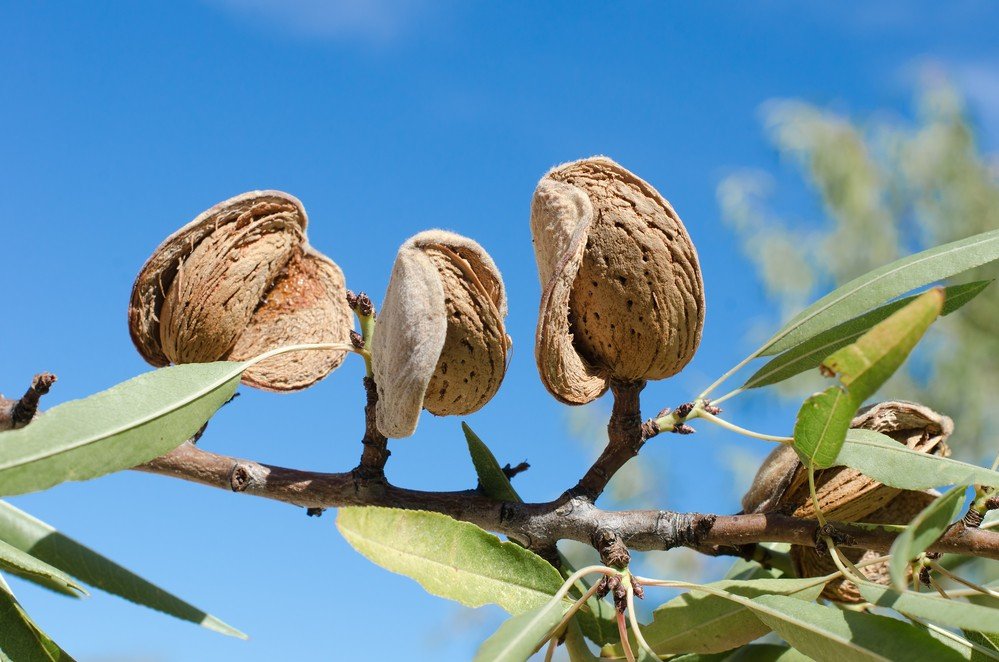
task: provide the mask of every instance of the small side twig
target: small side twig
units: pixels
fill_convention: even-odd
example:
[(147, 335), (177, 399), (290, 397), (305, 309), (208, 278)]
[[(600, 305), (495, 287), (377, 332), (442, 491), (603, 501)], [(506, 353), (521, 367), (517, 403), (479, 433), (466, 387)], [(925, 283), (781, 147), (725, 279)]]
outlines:
[(598, 458), (573, 489), (569, 491), (568, 496), (579, 496), (594, 501), (600, 496), (613, 476), (631, 459), (637, 455), (647, 439), (640, 412), (640, 394), (646, 385), (645, 381), (629, 382), (612, 382), (610, 387), (614, 399), (612, 411), (608, 426), (609, 443)]
[(517, 475), (529, 469), (530, 465), (528, 462), (524, 461), (512, 467), (508, 462), (502, 469), (503, 473), (508, 479), (512, 479)]
[(391, 453), (387, 447), (388, 440), (377, 428), (375, 411), (378, 398), (377, 389), (373, 378), (366, 376), (363, 381), (366, 394), (365, 417), (365, 433), (362, 439), (363, 449), (359, 464), (354, 471), (358, 478), (365, 481), (384, 479), (384, 468)]
[(48, 393), (52, 385), (58, 378), (53, 374), (45, 372), (35, 375), (30, 386), (22, 397), (17, 401), (0, 398), (0, 430), (6, 430), (23, 428), (32, 421), (38, 412), (39, 402), (42, 396)]

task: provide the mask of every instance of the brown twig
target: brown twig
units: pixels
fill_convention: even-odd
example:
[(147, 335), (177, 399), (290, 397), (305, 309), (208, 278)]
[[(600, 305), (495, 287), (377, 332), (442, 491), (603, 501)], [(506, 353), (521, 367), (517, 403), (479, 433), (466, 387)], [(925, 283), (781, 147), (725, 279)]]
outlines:
[(34, 376), (31, 384), (23, 396), (17, 401), (0, 398), (0, 430), (20, 429), (30, 423), (37, 413), (40, 398), (49, 392), (52, 385), (57, 379), (55, 375), (50, 373), (41, 373)]
[(602, 453), (574, 488), (568, 492), (566, 496), (581, 496), (593, 502), (600, 496), (613, 476), (631, 459), (636, 456), (648, 437), (647, 431), (643, 427), (640, 410), (640, 394), (645, 386), (645, 381), (629, 382), (612, 382), (610, 387), (613, 397), (613, 406), (608, 428), (609, 441)]
[(359, 464), (354, 471), (358, 478), (364, 481), (384, 478), (384, 467), (391, 453), (387, 447), (387, 439), (376, 427), (376, 406), (378, 398), (377, 390), (374, 379), (366, 376), (363, 381), (366, 395), (365, 416), (365, 433), (362, 439), (363, 449)]

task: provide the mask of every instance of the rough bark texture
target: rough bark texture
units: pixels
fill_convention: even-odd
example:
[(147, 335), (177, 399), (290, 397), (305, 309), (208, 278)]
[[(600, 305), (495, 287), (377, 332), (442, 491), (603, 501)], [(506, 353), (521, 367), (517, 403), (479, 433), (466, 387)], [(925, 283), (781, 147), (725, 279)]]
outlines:
[[(734, 546), (767, 541), (814, 546), (818, 529), (817, 521), (772, 514), (721, 516), (660, 510), (609, 511), (600, 509), (583, 497), (564, 496), (556, 501), (541, 503), (518, 503), (493, 500), (476, 490), (449, 492), (427, 492), (396, 487), (376, 478), (376, 489), (354, 472), (320, 473), (283, 468), (215, 454), (188, 443), (138, 469), (143, 471), (175, 477), (222, 489), (268, 498), (305, 508), (324, 508), (371, 505), (438, 512), (511, 537), (535, 549), (543, 549), (564, 538), (590, 544), (601, 530), (614, 531), (632, 551), (665, 550), (680, 546), (696, 548), (713, 545)], [(969, 554), (999, 560), (999, 533), (957, 525), (929, 549), (933, 552)], [(896, 533), (866, 530), (838, 523), (834, 525), (845, 537), (842, 547), (888, 552)]]

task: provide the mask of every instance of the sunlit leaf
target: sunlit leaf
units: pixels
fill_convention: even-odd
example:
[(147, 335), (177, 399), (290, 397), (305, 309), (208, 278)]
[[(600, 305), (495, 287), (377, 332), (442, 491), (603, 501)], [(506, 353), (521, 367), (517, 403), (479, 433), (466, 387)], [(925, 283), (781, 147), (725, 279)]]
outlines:
[(497, 604), (513, 615), (543, 606), (559, 590), (563, 581), (557, 570), (537, 555), (515, 544), (506, 542), (470, 523), (458, 521), (437, 513), (376, 507), (355, 507), (339, 509), (337, 525), (342, 535), (359, 552), (373, 562), (389, 570), (415, 579), (431, 594), (457, 601), (467, 606), (475, 607), (490, 603)]
[(972, 604), (957, 600), (950, 600), (928, 593), (918, 593), (867, 582), (863, 582), (857, 587), (864, 599), (877, 606), (893, 609), (905, 615), (920, 618), (943, 625), (959, 628), (987, 631), (991, 628), (999, 632), (999, 610)]
[(861, 402), (874, 393), (901, 365), (932, 323), (941, 313), (944, 301), (944, 294), (942, 288), (934, 288), (922, 294), (865, 333), (856, 341), (838, 350), (822, 362), (823, 368), (839, 377), (839, 381)]
[(245, 634), (144, 579), (100, 554), (64, 535), (47, 524), (4, 501), (0, 501), (0, 538), (16, 548), (48, 563), (87, 584), (136, 603), (223, 634), (245, 639)]
[(820, 468), (830, 467), (835, 460), (844, 442), (854, 414), (861, 404), (871, 395), (895, 372), (942, 310), (944, 296), (941, 288), (934, 288), (917, 297), (911, 302), (871, 328), (856, 341), (840, 349), (822, 361), (822, 368), (828, 375), (837, 375), (839, 383), (807, 399), (799, 410), (794, 427), (794, 448), (805, 464), (811, 463)]
[(896, 619), (860, 612), (851, 612), (779, 595), (764, 595), (751, 600), (755, 614), (797, 650), (817, 660), (905, 660), (909, 662), (935, 662), (962, 659), (955, 651), (937, 641), (922, 630)]
[[(523, 502), (492, 453), (482, 440), (475, 434), (467, 424), (462, 424), (470, 454), (483, 492), (492, 498), (514, 502)], [(574, 619), (589, 638), (601, 645), (619, 641), (618, 631), (614, 619), (614, 607), (607, 602), (593, 596), (586, 602), (587, 611), (578, 612)], [(567, 579), (576, 570), (564, 555), (559, 553), (562, 576)], [(584, 578), (579, 581), (587, 590), (591, 584)], [(573, 590), (572, 597), (578, 597), (583, 594), (577, 589)]]
[(197, 432), (222, 404), (232, 398), (246, 363), (218, 362), (174, 366), (148, 372), (95, 395), (60, 405), (46, 412), (24, 428), (0, 433), (0, 495), (12, 495), (46, 489), (64, 481), (90, 479), (115, 471), (131, 468), (168, 452)]
[[(657, 608), (650, 623), (641, 629), (648, 644), (660, 655), (691, 652), (698, 653), (714, 653), (729, 650), (750, 642), (769, 632), (770, 628), (765, 625), (745, 606), (725, 598), (695, 590), (680, 595)], [(723, 580), (706, 586), (748, 598), (769, 594), (791, 595), (797, 599), (815, 600), (821, 592), (823, 583), (812, 578), (794, 579)], [(634, 637), (632, 648), (637, 650)], [(622, 652), (616, 646), (614, 652)]]
[(919, 490), (947, 485), (975, 483), (999, 487), (999, 472), (950, 459), (913, 450), (885, 435), (869, 430), (851, 429), (835, 463), (851, 467), (880, 482), (897, 488)]
[(73, 662), (73, 658), (64, 651), (34, 623), (10, 591), (8, 586), (0, 578), (0, 659), (21, 662)]
[(844, 441), (851, 422), (859, 406), (857, 400), (845, 389), (838, 385), (834, 385), (821, 392), (808, 397), (799, 409), (794, 428), (794, 448), (804, 464), (812, 463), (819, 468), (829, 467), (835, 461)]
[[(840, 348), (854, 341), (870, 328), (915, 299), (914, 295), (887, 304), (825, 331), (806, 341), (789, 349), (767, 362), (742, 385), (744, 389), (755, 388), (778, 383), (810, 369), (817, 368), (826, 357)], [(993, 281), (976, 281), (969, 283), (947, 287), (944, 291), (946, 297), (941, 316), (948, 315), (973, 299)]]
[(966, 485), (957, 485), (940, 497), (934, 500), (915, 517), (893, 543), (890, 552), (889, 570), (895, 589), (904, 590), (906, 583), (906, 570), (910, 562), (936, 542), (952, 522), (958, 518), (962, 510), (965, 499)]
[(534, 653), (548, 633), (557, 625), (571, 606), (563, 600), (551, 600), (544, 605), (511, 617), (504, 622), (497, 631), (484, 641), (474, 658), (475, 662), (524, 662)]
[(57, 568), (6, 542), (0, 531), (0, 568), (26, 579), (38, 581), (48, 587), (58, 587), (59, 591), (73, 595), (75, 591), (81, 594), (87, 594), (86, 590), (81, 586), (69, 575)]
[(766, 343), (759, 355), (764, 356), (777, 354), (793, 347), (820, 333), (905, 293), (987, 263), (999, 259), (999, 230), (993, 230), (914, 254), (891, 263), (848, 282), (817, 301), (793, 318)]
[(774, 644), (750, 644), (729, 652), (713, 654), (701, 654), (693, 653), (670, 658), (670, 662), (808, 662), (812, 659), (790, 647)]

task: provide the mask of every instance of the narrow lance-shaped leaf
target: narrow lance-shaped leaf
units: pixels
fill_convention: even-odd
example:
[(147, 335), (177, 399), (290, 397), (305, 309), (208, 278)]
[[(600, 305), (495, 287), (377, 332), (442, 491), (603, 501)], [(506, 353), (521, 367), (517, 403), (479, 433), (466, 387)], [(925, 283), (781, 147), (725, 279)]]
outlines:
[(503, 471), (495, 457), (485, 444), (472, 430), (467, 424), (463, 422), (462, 429), (465, 435), (468, 447), (479, 481), (481, 490), (489, 497), (505, 501), (521, 502), (521, 499), (513, 487), (509, 479)]
[[(808, 370), (818, 367), (824, 358), (840, 348), (852, 342), (873, 326), (914, 300), (918, 294), (891, 302), (821, 333), (773, 358), (743, 383), (742, 389), (756, 388), (778, 383)], [(970, 283), (946, 287), (944, 291), (946, 299), (940, 316), (946, 316), (972, 300), (993, 281), (976, 281)]]
[(920, 618), (947, 626), (959, 628), (987, 631), (991, 629), (999, 631), (999, 610), (956, 600), (950, 600), (927, 593), (920, 593), (898, 589), (863, 581), (858, 587), (864, 599), (877, 606), (892, 609), (904, 615)]
[[(733, 649), (756, 639), (770, 631), (746, 606), (718, 596), (693, 589), (656, 608), (650, 623), (641, 629), (647, 642), (657, 654), (663, 655), (690, 652), (699, 653), (715, 653)], [(825, 583), (812, 578), (791, 579), (724, 580), (712, 583), (708, 587), (749, 598), (767, 594), (782, 594), (809, 601), (817, 599)], [(613, 652), (624, 654), (620, 646), (614, 646)], [(632, 648), (636, 650), (636, 641), (632, 635)]]
[(938, 287), (923, 294), (863, 334), (857, 341), (838, 350), (823, 361), (821, 368), (826, 374), (838, 376), (840, 383), (808, 398), (803, 404), (796, 419), (794, 431), (794, 448), (805, 464), (813, 463), (818, 468), (830, 467), (835, 460), (845, 440), (853, 415), (862, 403), (880, 387), (899, 367), (941, 311), (944, 299), (943, 291)]
[(0, 538), (16, 548), (48, 563), (87, 584), (136, 603), (223, 634), (245, 639), (245, 634), (207, 613), (151, 583), (111, 560), (61, 533), (49, 525), (6, 502), (0, 500)]
[(965, 499), (966, 485), (957, 485), (942, 496), (934, 500), (915, 517), (911, 521), (903, 533), (898, 536), (892, 545), (890, 552), (889, 570), (893, 585), (899, 590), (904, 590), (906, 583), (906, 569), (910, 562), (936, 542), (951, 523), (957, 519), (961, 512)]
[(513, 615), (542, 606), (559, 590), (563, 581), (557, 570), (537, 555), (515, 544), (506, 542), (472, 524), (455, 520), (442, 514), (377, 507), (340, 508), (336, 524), (344, 538), (359, 552), (373, 562), (389, 570), (415, 579), (431, 594), (457, 601), (467, 606), (475, 607), (490, 603), (497, 604)]
[[(522, 502), (521, 498), (504, 472), (493, 454), (483, 441), (475, 434), (467, 424), (462, 424), (469, 450), (479, 481), (481, 490), (490, 497), (507, 501)], [(601, 645), (618, 641), (619, 637), (614, 618), (614, 607), (607, 602), (594, 596), (587, 601), (587, 611), (578, 612), (574, 618), (590, 638)], [(559, 552), (559, 558), (563, 577), (567, 577), (575, 572), (575, 567)], [(587, 589), (591, 586), (585, 579), (579, 581)], [(578, 598), (578, 590), (574, 589), (573, 596)]]
[(573, 618), (566, 629), (565, 646), (571, 662), (599, 662), (602, 659), (593, 654), (587, 645), (585, 638), (576, 618)]
[(544, 605), (508, 618), (495, 633), (483, 642), (474, 658), (475, 662), (524, 662), (534, 653), (550, 631), (557, 626), (570, 607), (568, 603), (562, 600), (552, 600)]
[(942, 288), (934, 288), (924, 293), (885, 320), (877, 324), (853, 343), (838, 350), (822, 362), (822, 368), (832, 374), (838, 375), (841, 383), (857, 398), (862, 401), (874, 393), (901, 365), (932, 323), (941, 313), (944, 301), (944, 294)]
[(0, 495), (12, 495), (46, 489), (64, 481), (89, 479), (144, 463), (173, 449), (200, 429), (223, 403), (232, 398), (246, 363), (218, 362), (214, 363), (179, 365), (148, 372), (95, 395), (60, 405), (46, 412), (24, 428), (0, 433)]
[(962, 659), (955, 651), (937, 641), (925, 632), (908, 623), (891, 618), (866, 613), (846, 611), (779, 595), (763, 595), (750, 601), (757, 616), (797, 650), (817, 660), (905, 660), (909, 662), (937, 662)]
[(926, 250), (896, 261), (861, 276), (843, 285), (817, 301), (793, 318), (765, 344), (759, 355), (764, 356), (777, 354), (791, 348), (824, 331), (911, 290), (945, 279), (999, 258), (999, 228)]
[(64, 651), (34, 623), (10, 591), (4, 580), (0, 576), (0, 659), (21, 662), (73, 662), (73, 658)]
[(4, 541), (0, 534), (0, 568), (22, 577), (71, 595), (86, 594), (86, 590), (71, 577), (59, 569)]
[(835, 463), (853, 468), (881, 483), (897, 488), (919, 490), (947, 485), (974, 483), (999, 487), (999, 472), (951, 459), (919, 452), (908, 448), (885, 435), (869, 430), (851, 429)]
[(749, 644), (729, 653), (713, 654), (699, 654), (693, 653), (670, 658), (670, 662), (812, 662), (812, 659), (790, 647), (774, 644)]
[(965, 630), (965, 635), (968, 640), (992, 652), (995, 657), (999, 658), (999, 633), (993, 632), (986, 632)]

